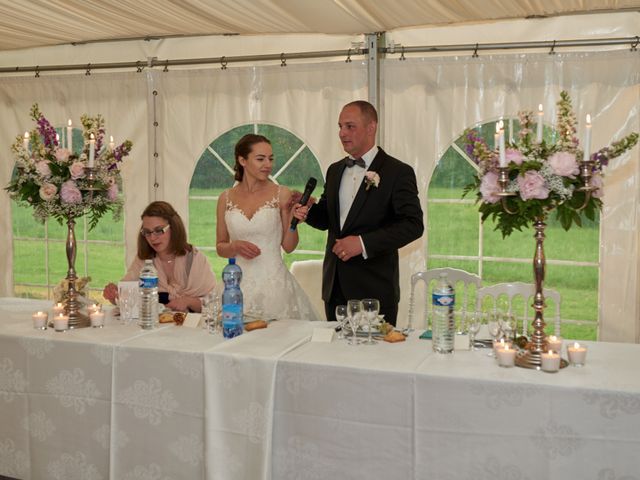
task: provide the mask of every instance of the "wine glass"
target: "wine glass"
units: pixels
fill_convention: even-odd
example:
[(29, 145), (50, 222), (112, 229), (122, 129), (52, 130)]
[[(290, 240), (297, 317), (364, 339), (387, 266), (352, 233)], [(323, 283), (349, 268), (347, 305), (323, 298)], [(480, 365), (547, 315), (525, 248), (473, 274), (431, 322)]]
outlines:
[(377, 319), (380, 308), (380, 304), (379, 300), (375, 299), (368, 298), (362, 300), (362, 308), (364, 316), (367, 321), (368, 327), (368, 336), (366, 340), (361, 343), (368, 345), (373, 345), (378, 343), (377, 341), (373, 340), (372, 335), (373, 326), (373, 322)]
[[(487, 327), (488, 332), (491, 337), (493, 338), (492, 347), (502, 333), (501, 331), (499, 319), (500, 317), (499, 313), (495, 312), (488, 316)], [(495, 349), (491, 348), (487, 356), (494, 357), (495, 355), (494, 350)]]
[(345, 321), (348, 315), (347, 305), (337, 305), (335, 311), (336, 319), (340, 328), (338, 332), (338, 339), (344, 339), (345, 337), (344, 333), (345, 327)]
[(475, 311), (473, 312), (467, 313), (465, 320), (466, 322), (466, 327), (469, 333), (470, 349), (473, 351), (478, 350), (475, 346), (475, 338), (480, 329), (482, 322), (483, 317), (482, 312)]
[(516, 319), (512, 313), (507, 312), (502, 314), (499, 319), (499, 321), (502, 332), (504, 331), (505, 341), (510, 341), (514, 340), (514, 333), (516, 329)]
[(352, 331), (352, 335), (350, 345), (357, 345), (360, 343), (357, 337), (357, 330), (359, 326), (362, 314), (362, 302), (359, 300), (352, 300), (347, 301), (347, 308), (348, 314), (347, 318)]

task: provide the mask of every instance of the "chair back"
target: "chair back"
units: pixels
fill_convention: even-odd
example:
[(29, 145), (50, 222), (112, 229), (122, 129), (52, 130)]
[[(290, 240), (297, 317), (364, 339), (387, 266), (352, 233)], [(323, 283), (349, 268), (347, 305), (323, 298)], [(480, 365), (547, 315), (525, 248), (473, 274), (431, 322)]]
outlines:
[(449, 281), (454, 286), (456, 293), (456, 304), (461, 306), (457, 311), (463, 320), (469, 307), (471, 285), (479, 290), (481, 283), (481, 278), (475, 274), (467, 272), (463, 270), (452, 268), (438, 268), (414, 273), (411, 278), (411, 288), (408, 319), (408, 328), (415, 328), (414, 317), (416, 315), (415, 296), (415, 292), (416, 286), (420, 281), (424, 281), (427, 291), (427, 299), (425, 311), (425, 328), (428, 328), (428, 320), (431, 316), (433, 307), (428, 294), (431, 282), (438, 279), (442, 273), (446, 273)]
[(321, 320), (326, 320), (324, 304), (322, 297), (322, 274), (323, 260), (301, 260), (292, 262), (290, 269), (292, 274), (309, 298), (316, 313)]
[[(532, 304), (535, 293), (535, 285), (530, 283), (516, 282), (511, 283), (500, 283), (490, 286), (483, 287), (478, 290), (476, 300), (476, 309), (480, 311), (485, 297), (492, 297), (493, 301), (493, 311), (495, 312), (498, 308), (498, 300), (501, 298), (506, 298), (508, 308), (507, 313), (514, 315), (518, 319), (522, 319), (522, 327), (521, 331), (522, 335), (527, 335), (530, 317), (529, 312), (529, 308)], [(560, 336), (561, 319), (560, 314), (561, 296), (555, 289), (544, 288), (543, 293), (545, 300), (549, 299), (553, 300), (555, 310), (553, 319), (554, 329), (554, 335)], [(514, 311), (514, 299), (520, 296), (523, 300), (524, 306), (521, 315)], [(546, 322), (550, 324), (548, 315)], [(531, 315), (531, 319), (535, 318)]]

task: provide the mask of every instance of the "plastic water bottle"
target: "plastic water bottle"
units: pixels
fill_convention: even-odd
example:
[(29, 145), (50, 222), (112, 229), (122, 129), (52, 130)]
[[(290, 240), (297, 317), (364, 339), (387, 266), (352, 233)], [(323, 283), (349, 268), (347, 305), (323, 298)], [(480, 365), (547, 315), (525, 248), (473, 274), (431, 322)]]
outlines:
[(455, 295), (455, 291), (452, 285), (450, 284), (446, 273), (442, 273), (432, 292), (433, 315), (432, 324), (432, 335), (433, 351), (440, 353), (451, 353), (454, 349), (455, 321), (454, 317)]
[(224, 338), (233, 338), (243, 333), (243, 296), (240, 288), (240, 284), (242, 277), (242, 270), (236, 263), (234, 258), (229, 258), (228, 265), (223, 268), (222, 277), (224, 284), (224, 290), (222, 296), (222, 318), (223, 334)]
[(139, 312), (139, 324), (141, 328), (147, 330), (152, 329), (156, 326), (158, 319), (158, 275), (151, 259), (147, 259), (140, 273), (139, 282), (140, 301)]

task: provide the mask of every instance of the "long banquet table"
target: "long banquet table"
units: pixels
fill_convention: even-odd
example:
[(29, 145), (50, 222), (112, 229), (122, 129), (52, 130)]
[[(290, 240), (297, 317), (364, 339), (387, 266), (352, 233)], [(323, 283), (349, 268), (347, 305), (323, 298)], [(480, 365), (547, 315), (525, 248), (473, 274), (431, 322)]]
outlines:
[(352, 347), (341, 341), (323, 343), (310, 341), (315, 324), (302, 321), (279, 321), (229, 341), (197, 329), (169, 326), (148, 332), (111, 322), (103, 329), (80, 329), (62, 333), (33, 330), (29, 313), (49, 306), (35, 301), (0, 298), (0, 475), (23, 479), (332, 479), (583, 479), (622, 480), (640, 479), (640, 353), (640, 345), (589, 342), (587, 365), (553, 374), (521, 369), (500, 369), (484, 351), (464, 351), (445, 356), (432, 353), (430, 343), (413, 332), (404, 343)]

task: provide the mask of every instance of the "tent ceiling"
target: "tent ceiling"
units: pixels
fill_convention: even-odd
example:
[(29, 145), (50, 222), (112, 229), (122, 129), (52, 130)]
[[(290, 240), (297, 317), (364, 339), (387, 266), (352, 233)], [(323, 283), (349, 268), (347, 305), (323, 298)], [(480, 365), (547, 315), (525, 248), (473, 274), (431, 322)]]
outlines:
[(640, 0), (531, 0), (515, 2), (511, 0), (225, 0), (30, 0), (26, 1), (0, 0), (0, 51), (61, 44), (134, 38), (226, 34), (277, 34), (296, 33), (355, 34), (394, 30), (406, 27), (432, 26), (456, 23), (492, 21), (506, 19), (627, 10), (640, 11)]

